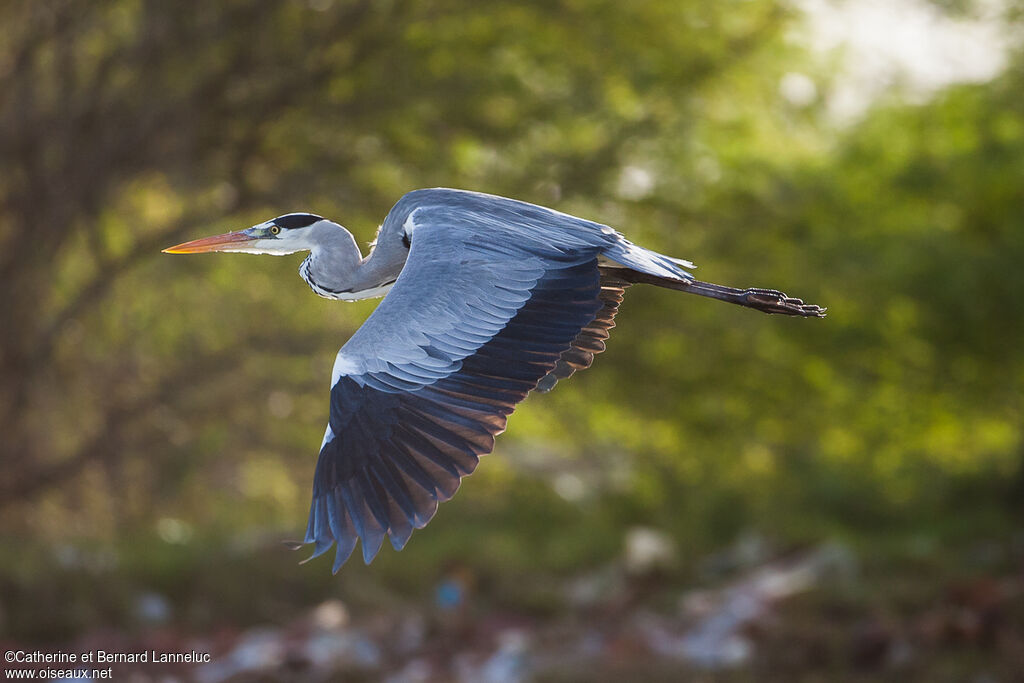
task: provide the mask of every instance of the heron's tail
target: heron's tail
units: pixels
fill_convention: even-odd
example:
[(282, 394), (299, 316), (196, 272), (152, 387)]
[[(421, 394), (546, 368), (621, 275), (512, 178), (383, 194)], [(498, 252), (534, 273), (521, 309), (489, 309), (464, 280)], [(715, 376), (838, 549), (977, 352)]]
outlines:
[(784, 293), (777, 290), (757, 288), (740, 289), (709, 283), (694, 279), (680, 279), (664, 277), (630, 269), (624, 269), (620, 276), (629, 282), (652, 284), (657, 286), (716, 299), (770, 313), (808, 317), (825, 317), (826, 309), (817, 305), (804, 303), (801, 299), (789, 297)]
[(689, 261), (673, 258), (639, 246), (619, 235), (616, 243), (605, 249), (599, 262), (627, 282), (652, 284), (657, 286), (716, 299), (770, 313), (808, 317), (824, 317), (826, 309), (812, 304), (805, 304), (800, 298), (792, 298), (777, 290), (757, 288), (739, 289), (696, 280), (688, 270), (697, 267)]

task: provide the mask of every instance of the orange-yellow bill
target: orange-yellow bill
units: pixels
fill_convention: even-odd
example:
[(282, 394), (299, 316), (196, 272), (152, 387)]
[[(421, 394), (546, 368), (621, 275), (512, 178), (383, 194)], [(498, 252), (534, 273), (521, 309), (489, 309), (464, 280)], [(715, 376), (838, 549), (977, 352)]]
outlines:
[(194, 240), (164, 249), (163, 253), (179, 254), (212, 252), (237, 249), (245, 243), (258, 241), (243, 231), (238, 231)]

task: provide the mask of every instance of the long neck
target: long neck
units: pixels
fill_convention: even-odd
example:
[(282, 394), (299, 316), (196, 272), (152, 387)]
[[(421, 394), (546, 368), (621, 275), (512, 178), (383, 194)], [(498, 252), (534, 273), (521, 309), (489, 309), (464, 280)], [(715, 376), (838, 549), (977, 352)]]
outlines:
[(317, 294), (326, 298), (352, 301), (383, 296), (397, 277), (404, 263), (404, 253), (400, 259), (388, 249), (376, 248), (364, 259), (356, 242), (348, 231), (336, 225), (317, 226), (311, 240), (310, 253), (300, 267), (299, 274)]

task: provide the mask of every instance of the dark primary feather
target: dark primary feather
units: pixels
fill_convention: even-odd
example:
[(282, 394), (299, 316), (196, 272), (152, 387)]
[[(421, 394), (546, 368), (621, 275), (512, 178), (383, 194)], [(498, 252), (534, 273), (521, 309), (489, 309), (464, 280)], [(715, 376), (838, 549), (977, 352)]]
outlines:
[(324, 445), (318, 461), (306, 542), (315, 543), (314, 557), (338, 543), (334, 570), (339, 569), (361, 538), (364, 561), (369, 562), (377, 553), (386, 535), (397, 550), (403, 547), (414, 529), (423, 527), (436, 512), (437, 504), (453, 496), (462, 477), (474, 471), (480, 456), (492, 451), (495, 435), (504, 430), (508, 414), (550, 372), (606, 302), (600, 296), (602, 289), (596, 259), (581, 262), (560, 263), (543, 276), (530, 292), (530, 298), (502, 330), (463, 361), (457, 372), (411, 391), (390, 391), (343, 376), (332, 390), (330, 426), (336, 437)]
[(558, 381), (569, 377), (577, 371), (589, 368), (596, 356), (605, 350), (605, 341), (609, 338), (611, 329), (615, 327), (614, 318), (623, 299), (624, 293), (631, 283), (623, 279), (617, 269), (601, 268), (600, 291), (599, 297), (603, 305), (594, 317), (579, 333), (569, 349), (562, 353), (553, 370), (538, 383), (537, 390), (541, 392), (549, 392)]

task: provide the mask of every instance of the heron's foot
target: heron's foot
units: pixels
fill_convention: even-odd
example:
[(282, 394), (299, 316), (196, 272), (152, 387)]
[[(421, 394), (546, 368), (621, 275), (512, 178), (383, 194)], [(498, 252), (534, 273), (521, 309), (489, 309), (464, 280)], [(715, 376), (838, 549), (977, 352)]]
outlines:
[(827, 309), (813, 304), (805, 304), (802, 299), (789, 297), (784, 293), (777, 290), (753, 288), (748, 288), (742, 292), (743, 305), (768, 313), (809, 317), (825, 318)]

